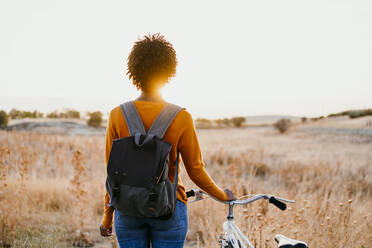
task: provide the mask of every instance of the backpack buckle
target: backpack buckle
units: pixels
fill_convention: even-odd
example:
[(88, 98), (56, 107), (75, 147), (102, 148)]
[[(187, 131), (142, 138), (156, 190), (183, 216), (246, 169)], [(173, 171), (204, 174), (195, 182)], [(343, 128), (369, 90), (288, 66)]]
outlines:
[(114, 198), (119, 199), (120, 195), (120, 186), (116, 185), (114, 185), (116, 186), (112, 188), (113, 196)]

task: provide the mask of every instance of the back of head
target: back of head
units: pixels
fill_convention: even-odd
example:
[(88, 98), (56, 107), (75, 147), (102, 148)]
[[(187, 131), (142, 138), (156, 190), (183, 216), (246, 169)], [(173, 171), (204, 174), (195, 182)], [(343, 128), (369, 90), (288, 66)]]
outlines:
[(150, 92), (155, 91), (160, 88), (172, 78), (176, 73), (176, 68), (177, 64), (176, 53), (171, 43), (165, 40), (164, 36), (158, 34), (147, 35), (142, 39), (136, 41), (131, 51), (127, 61), (128, 71), (127, 69), (127, 74), (136, 88), (144, 92)]

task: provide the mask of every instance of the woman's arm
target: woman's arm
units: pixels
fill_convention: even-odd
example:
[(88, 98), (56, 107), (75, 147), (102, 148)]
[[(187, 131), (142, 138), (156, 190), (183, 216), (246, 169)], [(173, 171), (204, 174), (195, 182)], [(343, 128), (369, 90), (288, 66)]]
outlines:
[(220, 200), (225, 201), (228, 199), (226, 193), (220, 188), (219, 188), (211, 178), (205, 169), (203, 164), (202, 157), (199, 144), (194, 125), (191, 115), (187, 112), (187, 117), (185, 121), (186, 126), (185, 130), (181, 136), (179, 142), (178, 147), (180, 152), (182, 156), (183, 161), (188, 174), (192, 181), (200, 188), (211, 195)]
[[(113, 127), (112, 123), (111, 112), (110, 115), (106, 132), (106, 136), (105, 155), (105, 161), (106, 167), (108, 162), (113, 140), (116, 139), (116, 133)], [(101, 223), (102, 226), (106, 228), (110, 228), (111, 227), (113, 222), (113, 218), (114, 208), (106, 206), (110, 201), (109, 195), (108, 194), (106, 190), (105, 194), (104, 203), (104, 212), (103, 217)]]

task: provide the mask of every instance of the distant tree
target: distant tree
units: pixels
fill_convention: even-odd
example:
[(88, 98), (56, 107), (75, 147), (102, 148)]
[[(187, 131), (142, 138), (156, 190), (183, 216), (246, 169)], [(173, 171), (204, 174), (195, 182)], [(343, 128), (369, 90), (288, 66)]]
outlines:
[(235, 117), (231, 118), (231, 121), (235, 127), (240, 127), (246, 122), (246, 118), (244, 117), (238, 116), (240, 117)]
[(8, 115), (11, 119), (15, 119), (32, 118), (42, 118), (44, 114), (35, 110), (31, 112), (32, 111), (21, 111), (13, 108), (13, 109), (10, 110)]
[(36, 118), (38, 117), (38, 113), (35, 109), (33, 112), (29, 111), (23, 111), (21, 112), (22, 118)]
[(68, 118), (68, 117), (67, 113), (63, 112), (59, 112), (61, 113), (58, 113), (58, 118)]
[(30, 118), (43, 118), (44, 114), (40, 112), (39, 112), (36, 110), (35, 109), (32, 113), (32, 117)]
[(9, 117), (12, 119), (20, 119), (22, 118), (22, 114), (21, 111), (18, 110), (13, 108), (13, 110), (12, 108), (9, 112)]
[(44, 117), (44, 113), (38, 112), (37, 113), (37, 118), (43, 118)]
[(32, 112), (28, 111), (22, 111), (22, 118), (32, 118), (33, 116)]
[(211, 120), (204, 118), (198, 118), (197, 117), (196, 122), (205, 124), (209, 124), (209, 125), (213, 122)]
[(59, 118), (59, 116), (57, 112), (58, 111), (54, 111), (50, 113), (49, 113), (46, 115), (48, 119), (49, 118)]
[(350, 111), (349, 113), (349, 117), (353, 119), (356, 118), (362, 117), (370, 115), (372, 115), (372, 109), (362, 109), (364, 110), (360, 110)]
[(327, 116), (330, 117), (347, 116), (348, 116), (353, 119), (365, 116), (372, 115), (372, 109), (362, 109), (358, 110), (349, 110), (341, 112), (336, 113), (332, 113)]
[(218, 125), (216, 126), (220, 126), (220, 127), (224, 125), (223, 119), (216, 119), (214, 122)]
[(302, 123), (306, 123), (307, 121), (307, 117), (302, 117), (301, 119)]
[(204, 118), (198, 118), (195, 120), (195, 124), (197, 128), (210, 128), (212, 125), (212, 121), (208, 119)]
[(226, 126), (230, 126), (231, 124), (231, 120), (227, 118), (225, 118), (224, 117), (223, 122)]
[(101, 112), (100, 111), (96, 111), (96, 112), (89, 113), (88, 115), (90, 116), (87, 122), (88, 126), (97, 127), (101, 126), (101, 124), (103, 120), (103, 116)]
[(222, 119), (219, 119), (215, 120), (215, 123), (219, 126), (230, 126), (231, 122), (230, 119), (226, 118)]
[(54, 111), (50, 113), (47, 114), (47, 118), (63, 118), (76, 119), (80, 119), (80, 112), (79, 112), (75, 110), (67, 110), (64, 112), (60, 112)]
[(80, 119), (80, 115), (79, 111), (73, 110), (68, 110), (66, 114), (67, 114), (67, 118), (76, 119)]
[(291, 120), (283, 118), (284, 119), (281, 119), (274, 123), (274, 127), (281, 133), (285, 133), (290, 128), (291, 124)]
[(0, 128), (4, 128), (7, 127), (8, 123), (8, 116), (6, 112), (2, 110), (0, 112)]

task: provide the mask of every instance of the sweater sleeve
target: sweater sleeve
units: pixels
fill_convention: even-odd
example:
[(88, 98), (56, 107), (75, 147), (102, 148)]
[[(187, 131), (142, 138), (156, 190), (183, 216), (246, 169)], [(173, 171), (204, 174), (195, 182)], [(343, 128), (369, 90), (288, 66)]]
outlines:
[(198, 139), (196, 133), (193, 121), (191, 116), (188, 112), (185, 122), (186, 127), (183, 133), (180, 138), (178, 147), (181, 154), (187, 172), (191, 180), (201, 189), (219, 200), (226, 201), (227, 197), (226, 193), (220, 188), (216, 185), (207, 172), (204, 167)]
[[(106, 132), (105, 156), (105, 162), (107, 167), (107, 165), (113, 141), (116, 137), (117, 136), (112, 124), (112, 113), (110, 113), (110, 115)], [(101, 221), (102, 226), (106, 228), (112, 227), (113, 219), (114, 208), (106, 206), (110, 201), (109, 195), (108, 195), (107, 191), (105, 191), (104, 204), (104, 210), (103, 217)]]

